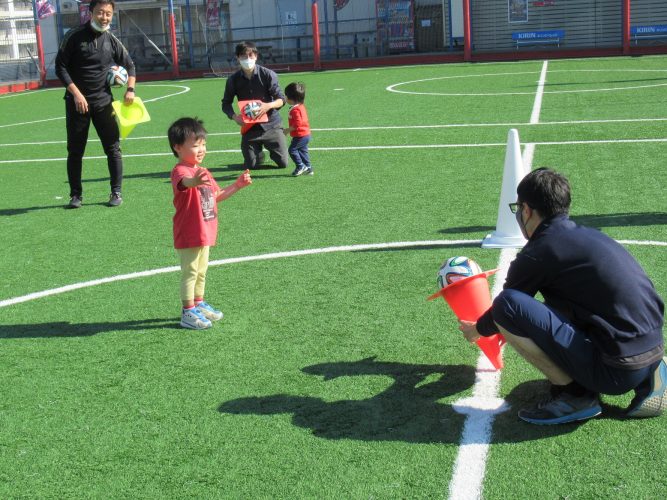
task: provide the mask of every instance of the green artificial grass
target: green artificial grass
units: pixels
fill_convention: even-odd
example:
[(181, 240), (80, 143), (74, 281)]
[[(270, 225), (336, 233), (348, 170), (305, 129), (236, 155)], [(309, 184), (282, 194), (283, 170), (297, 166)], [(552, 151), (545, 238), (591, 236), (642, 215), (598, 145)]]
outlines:
[[(182, 116), (200, 116), (209, 131), (206, 165), (221, 185), (232, 183), (242, 170), (238, 128), (219, 111), (224, 79), (137, 83), (153, 120), (138, 126), (124, 142), (124, 205), (108, 209), (108, 174), (99, 142), (92, 130), (84, 163), (84, 207), (66, 211), (67, 196), (62, 88), (0, 97), (1, 265), (0, 302), (77, 283), (153, 270), (161, 272), (0, 306), (1, 384), (5, 388), (0, 405), (0, 496), (4, 498), (446, 498), (466, 417), (453, 410), (453, 403), (472, 394), (479, 349), (462, 341), (454, 315), (442, 300), (428, 302), (440, 264), (453, 255), (468, 255), (486, 269), (498, 267), (499, 250), (480, 249), (479, 241), (495, 228), (508, 129), (517, 128), (523, 144), (536, 143), (533, 167), (549, 165), (567, 174), (573, 186), (572, 218), (618, 239), (659, 244), (627, 244), (663, 297), (667, 296), (666, 124), (664, 111), (665, 57), (549, 61), (539, 123), (529, 123), (542, 62), (436, 65), (279, 75), (283, 86), (295, 80), (306, 82), (315, 176), (292, 178), (289, 169), (261, 168), (252, 172), (254, 184), (220, 205), (219, 243), (211, 252), (206, 299), (226, 314), (211, 330), (195, 332), (179, 328), (178, 271), (171, 230), (173, 210), (169, 173), (175, 162), (165, 136), (169, 123)], [(539, 399), (546, 387), (540, 374), (506, 348), (499, 394), (511, 407), (494, 421), (483, 489), (484, 498), (664, 498), (667, 494), (663, 457), (667, 455), (664, 418), (626, 421), (620, 418), (632, 395), (604, 398), (604, 415), (581, 425), (543, 428), (517, 421), (516, 410)], [(225, 259), (271, 253), (405, 241), (400, 248), (370, 248), (229, 263)]]

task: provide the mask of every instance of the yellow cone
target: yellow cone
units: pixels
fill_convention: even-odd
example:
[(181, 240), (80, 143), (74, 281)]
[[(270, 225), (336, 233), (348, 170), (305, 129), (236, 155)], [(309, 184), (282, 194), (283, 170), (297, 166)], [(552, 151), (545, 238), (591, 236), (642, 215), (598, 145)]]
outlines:
[(124, 102), (119, 100), (112, 102), (112, 106), (115, 112), (115, 116), (119, 127), (120, 135), (122, 139), (126, 138), (131, 132), (137, 124), (150, 121), (150, 116), (142, 101), (139, 97), (135, 97), (133, 103), (130, 105), (125, 105)]

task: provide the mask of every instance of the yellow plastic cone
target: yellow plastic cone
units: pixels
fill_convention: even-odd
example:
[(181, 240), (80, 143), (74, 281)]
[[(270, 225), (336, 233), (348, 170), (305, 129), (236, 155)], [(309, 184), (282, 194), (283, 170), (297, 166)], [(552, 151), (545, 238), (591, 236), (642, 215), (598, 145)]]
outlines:
[(137, 124), (150, 121), (150, 116), (142, 101), (139, 97), (135, 97), (133, 103), (130, 105), (126, 105), (121, 101), (119, 100), (112, 102), (112, 106), (115, 112), (115, 116), (118, 124), (121, 138), (124, 139), (128, 136)]

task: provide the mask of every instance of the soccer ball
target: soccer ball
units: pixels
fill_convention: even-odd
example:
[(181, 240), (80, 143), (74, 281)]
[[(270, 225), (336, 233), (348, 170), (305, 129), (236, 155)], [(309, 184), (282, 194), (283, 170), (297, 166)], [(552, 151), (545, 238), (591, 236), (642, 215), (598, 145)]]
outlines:
[(109, 68), (107, 75), (107, 80), (108, 84), (112, 87), (122, 87), (126, 85), (128, 80), (128, 75), (127, 71), (124, 67), (115, 65)]
[(464, 256), (456, 256), (448, 259), (440, 268), (437, 275), (437, 283), (440, 289), (441, 288), (460, 280), (483, 272), (479, 265), (474, 261)]
[(260, 108), (260, 104), (256, 102), (252, 102), (247, 104), (246, 104), (243, 111), (246, 117), (251, 120), (255, 119), (257, 113), (259, 112)]

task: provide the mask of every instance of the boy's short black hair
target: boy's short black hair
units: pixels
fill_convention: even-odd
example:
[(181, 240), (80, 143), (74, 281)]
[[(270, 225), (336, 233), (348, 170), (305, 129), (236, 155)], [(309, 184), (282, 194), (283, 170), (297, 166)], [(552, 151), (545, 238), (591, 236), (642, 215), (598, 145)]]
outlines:
[(183, 117), (174, 122), (168, 129), (168, 138), (171, 149), (175, 157), (179, 157), (174, 148), (175, 145), (181, 145), (185, 143), (188, 138), (193, 137), (198, 140), (201, 139), (206, 139), (207, 132), (203, 125), (203, 122), (196, 117), (192, 118), (188, 117)]
[(249, 49), (254, 55), (258, 56), (258, 50), (256, 44), (252, 42), (248, 41), (242, 41), (236, 45), (235, 49), (235, 53), (237, 57), (239, 57), (246, 54)]
[(111, 5), (113, 10), (115, 11), (115, 0), (92, 0), (89, 4), (89, 11), (92, 12), (95, 6), (99, 4), (109, 4)]
[(517, 188), (517, 201), (526, 204), (530, 207), (537, 210), (542, 217), (548, 219), (557, 215), (568, 215), (571, 202), (571, 192), (569, 182), (565, 176), (551, 169), (542, 167), (531, 172), (522, 179)]
[(286, 86), (285, 91), (285, 96), (291, 100), (297, 103), (303, 103), (305, 100), (305, 96), (306, 92), (305, 85), (301, 82), (292, 82)]

